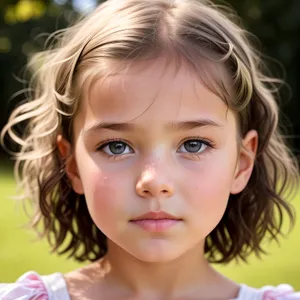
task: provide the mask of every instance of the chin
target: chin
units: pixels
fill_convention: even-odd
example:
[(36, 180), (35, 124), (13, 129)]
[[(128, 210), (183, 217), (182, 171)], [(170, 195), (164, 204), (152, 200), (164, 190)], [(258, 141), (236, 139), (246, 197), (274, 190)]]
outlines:
[(136, 259), (137, 259), (146, 263), (167, 263), (177, 259), (181, 255), (160, 254), (156, 254), (150, 253), (149, 254), (143, 253), (145, 254), (138, 255), (134, 255)]
[(144, 262), (153, 263), (166, 263), (175, 260), (181, 256), (186, 252), (182, 249), (174, 249), (177, 248), (173, 245), (160, 245), (164, 243), (159, 243), (159, 245), (149, 245), (146, 247), (138, 247), (134, 249), (131, 248), (128, 252), (137, 259)]

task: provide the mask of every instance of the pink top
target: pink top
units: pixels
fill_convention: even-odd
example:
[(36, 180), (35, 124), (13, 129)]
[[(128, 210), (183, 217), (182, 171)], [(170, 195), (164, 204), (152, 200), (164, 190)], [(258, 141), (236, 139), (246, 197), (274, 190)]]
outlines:
[[(62, 274), (60, 272), (45, 276), (41, 276), (36, 273), (31, 271), (26, 273), (18, 279), (15, 283), (5, 284), (0, 284), (0, 300), (71, 300), (67, 290), (66, 283)], [(283, 284), (276, 287), (266, 286), (260, 289), (255, 289), (242, 284), (240, 289), (239, 296), (234, 300), (300, 300), (300, 292), (294, 292), (291, 286)]]

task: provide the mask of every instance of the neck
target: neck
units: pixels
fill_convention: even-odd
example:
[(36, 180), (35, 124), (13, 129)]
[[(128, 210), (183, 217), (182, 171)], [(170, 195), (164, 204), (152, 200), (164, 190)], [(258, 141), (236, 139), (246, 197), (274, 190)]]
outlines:
[[(109, 241), (109, 250), (106, 258), (110, 266), (110, 271), (105, 278), (112, 283), (125, 290), (132, 295), (141, 296), (141, 298), (149, 296), (155, 296), (155, 300), (161, 297), (163, 299), (181, 296), (186, 296), (189, 294), (195, 294), (199, 293), (203, 296), (206, 294), (210, 296), (212, 291), (221, 287), (227, 284), (227, 289), (229, 282), (231, 288), (229, 293), (232, 293), (233, 283), (223, 277), (212, 268), (204, 257), (204, 246), (199, 244), (189, 251), (180, 257), (172, 261), (153, 263), (146, 262), (139, 260), (131, 255), (115, 244)], [(234, 294), (237, 290), (237, 286), (234, 285)]]

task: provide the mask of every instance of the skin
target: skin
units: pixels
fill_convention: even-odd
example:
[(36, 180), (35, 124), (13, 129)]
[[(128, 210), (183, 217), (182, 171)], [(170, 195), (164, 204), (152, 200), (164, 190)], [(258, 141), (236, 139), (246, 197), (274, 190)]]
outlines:
[[(256, 131), (249, 131), (241, 141), (242, 148), (238, 143), (238, 130), (235, 115), (220, 98), (206, 88), (188, 66), (183, 63), (178, 71), (175, 64), (167, 64), (162, 57), (152, 61), (135, 63), (126, 74), (119, 74), (95, 82), (82, 100), (80, 110), (74, 120), (74, 144), (70, 145), (63, 137), (59, 136), (57, 142), (61, 155), (67, 158), (66, 172), (76, 192), (85, 196), (91, 217), (97, 226), (108, 237), (108, 252), (104, 260), (66, 275), (66, 279), (72, 299), (228, 299), (237, 297), (239, 286), (216, 272), (204, 258), (204, 239), (216, 226), (224, 214), (230, 194), (240, 193), (247, 184), (253, 168), (258, 139)], [(179, 223), (164, 232), (148, 232), (133, 224), (130, 220), (150, 211), (164, 211), (181, 219)], [(114, 144), (104, 144), (111, 139), (120, 141), (121, 154), (111, 156)], [(127, 127), (101, 128), (102, 123), (128, 123)], [(179, 122), (202, 120), (200, 126), (178, 126)], [(103, 263), (108, 266), (109, 271), (104, 271)]]

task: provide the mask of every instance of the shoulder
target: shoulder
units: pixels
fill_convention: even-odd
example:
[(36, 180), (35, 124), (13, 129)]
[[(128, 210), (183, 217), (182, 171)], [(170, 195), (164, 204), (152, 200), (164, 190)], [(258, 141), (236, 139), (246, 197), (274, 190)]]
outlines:
[(286, 284), (280, 284), (282, 285), (274, 286), (265, 286), (259, 289), (246, 286), (247, 285), (242, 285), (241, 288), (240, 293), (237, 299), (238, 300), (293, 300), (300, 300), (300, 292), (296, 292), (290, 285)]
[(105, 283), (104, 279), (107, 272), (107, 262), (103, 259), (95, 262), (66, 274), (64, 276), (69, 293), (71, 299), (99, 299), (97, 300), (106, 299), (113, 299), (116, 298), (110, 295), (111, 290)]
[(9, 300), (16, 299), (28, 300), (33, 299), (44, 300), (48, 299), (48, 292), (46, 288), (40, 275), (34, 272), (27, 272), (18, 279), (15, 283), (5, 284), (0, 284), (0, 299), (5, 299)]
[(300, 292), (296, 292), (293, 288), (293, 287), (287, 284), (282, 284), (275, 287), (273, 286), (266, 286), (262, 288), (261, 289), (263, 296), (262, 300), (300, 300)]
[(33, 300), (31, 299), (40, 300), (70, 300), (67, 291), (66, 285), (62, 274), (56, 273), (50, 275), (44, 276), (40, 276), (37, 272), (30, 271), (21, 276), (15, 283), (4, 284), (0, 284), (0, 299), (11, 300)]

